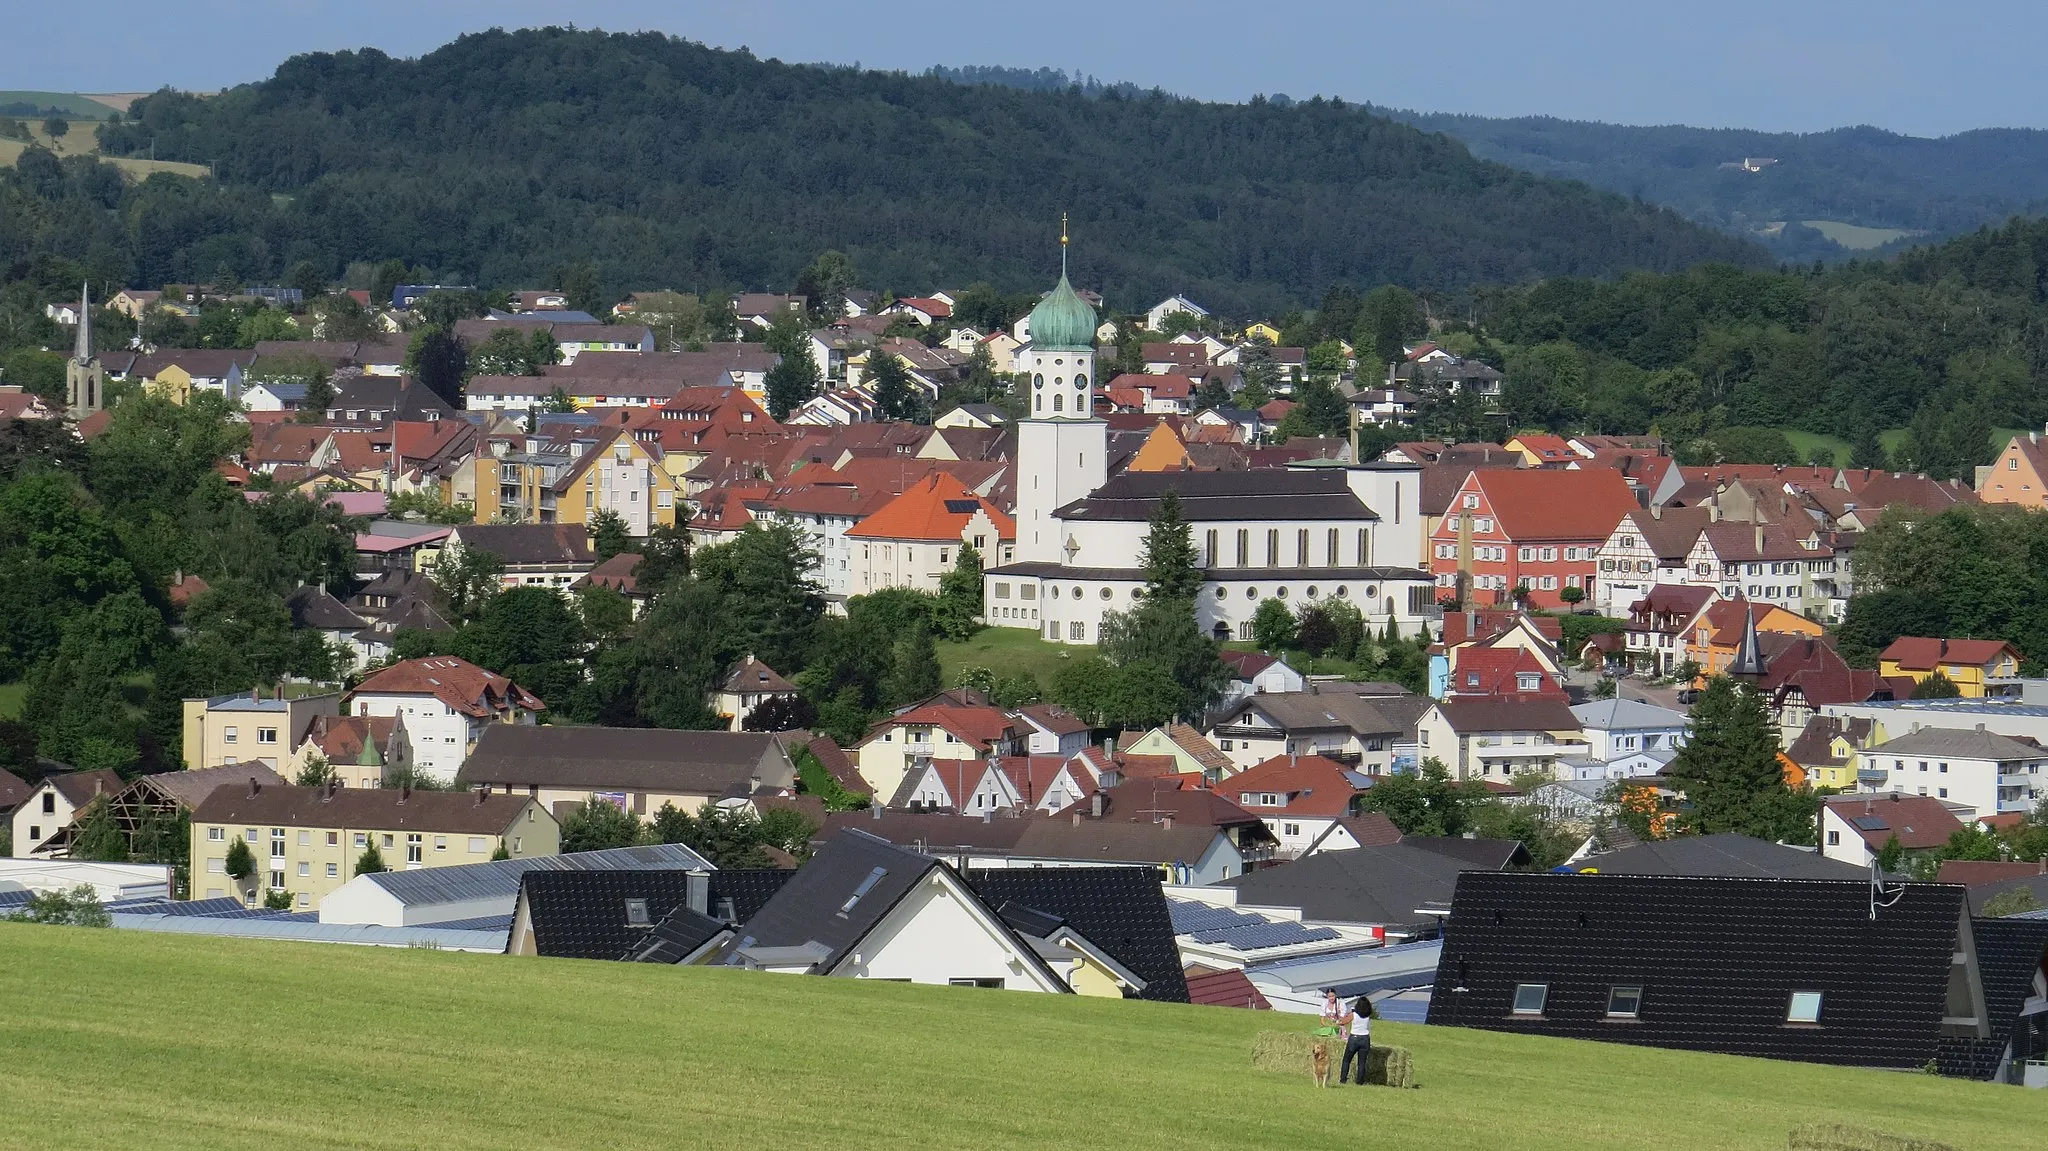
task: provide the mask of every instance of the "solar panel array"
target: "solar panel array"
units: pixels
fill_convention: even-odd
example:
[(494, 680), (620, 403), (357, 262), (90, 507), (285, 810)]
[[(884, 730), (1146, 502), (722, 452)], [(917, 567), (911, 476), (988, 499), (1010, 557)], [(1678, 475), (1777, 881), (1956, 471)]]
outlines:
[(460, 902), (497, 898), (516, 899), (522, 875), (533, 870), (602, 870), (677, 869), (712, 870), (712, 865), (692, 850), (680, 844), (663, 844), (414, 870), (373, 873), (372, 881), (398, 899), (413, 905)]
[(1307, 927), (1292, 921), (1268, 919), (1259, 915), (1182, 900), (1169, 900), (1169, 911), (1176, 934), (1191, 935), (1196, 943), (1225, 945), (1241, 951), (1261, 950), (1340, 938), (1339, 932), (1327, 927)]

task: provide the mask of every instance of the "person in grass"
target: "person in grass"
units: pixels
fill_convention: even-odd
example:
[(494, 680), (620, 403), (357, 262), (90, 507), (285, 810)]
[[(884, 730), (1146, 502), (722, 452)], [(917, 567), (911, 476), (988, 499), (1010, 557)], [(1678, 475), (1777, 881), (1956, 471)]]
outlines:
[[(1341, 1023), (1346, 1038), (1346, 1042), (1338, 1079), (1340, 1084), (1349, 1081), (1354, 1055), (1357, 1061), (1356, 1085), (1366, 1085), (1370, 1046), (1370, 1027), (1373, 1009), (1368, 997), (1361, 994), (1356, 1000), (1349, 1011), (1342, 1016)], [(1330, 1000), (1335, 1001), (1335, 992), (1331, 991)]]

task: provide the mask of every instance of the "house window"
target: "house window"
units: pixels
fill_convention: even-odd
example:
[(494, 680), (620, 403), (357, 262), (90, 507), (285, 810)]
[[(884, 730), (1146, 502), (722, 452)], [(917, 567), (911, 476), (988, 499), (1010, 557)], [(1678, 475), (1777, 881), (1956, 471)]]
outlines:
[(1300, 825), (1295, 823), (1286, 823), (1282, 825), (1282, 834), (1288, 836), (1300, 836)]
[(207, 862), (207, 867), (206, 869), (209, 874), (225, 874), (224, 859), (218, 858), (210, 858)]
[(298, 834), (298, 845), (304, 847), (311, 845), (311, 835), (310, 831), (301, 829)]
[(647, 900), (642, 898), (630, 898), (623, 901), (627, 926), (641, 927), (650, 926), (650, 920)]
[(1533, 673), (1517, 673), (1517, 690), (1527, 692), (1540, 690), (1540, 675)]
[(1530, 562), (1534, 559), (1535, 553), (1535, 549), (1528, 547), (1521, 547), (1517, 549), (1517, 559), (1521, 562)]
[(1370, 546), (1368, 529), (1360, 528), (1356, 532), (1357, 552), (1357, 562), (1360, 567), (1370, 566)]
[(310, 877), (310, 862), (301, 860), (298, 864), (298, 875), (301, 877)]
[(1085, 639), (1086, 624), (1080, 621), (1072, 621), (1069, 625), (1069, 639), (1075, 641), (1079, 641)]
[(226, 743), (236, 743), (238, 738), (238, 729), (234, 726), (227, 726), (223, 728), (223, 741)]
[(1823, 993), (1818, 991), (1794, 991), (1791, 995), (1788, 1010), (1787, 1023), (1817, 1024), (1822, 1009)]
[(1249, 529), (1238, 529), (1236, 543), (1236, 567), (1249, 567)]
[(1310, 532), (1306, 529), (1300, 529), (1297, 533), (1297, 566), (1306, 567), (1310, 565)]
[(1536, 984), (1517, 984), (1513, 1001), (1512, 1014), (1522, 1016), (1541, 1016), (1547, 996), (1547, 984)]
[(467, 839), (467, 851), (471, 854), (481, 854), (487, 851), (487, 842), (485, 837), (473, 836)]
[(1479, 497), (1475, 494), (1467, 494), (1462, 497), (1462, 507), (1468, 510), (1474, 510), (1478, 508), (1479, 504)]
[(1326, 566), (1335, 567), (1340, 564), (1340, 529), (1331, 528), (1326, 532)]
[(285, 833), (283, 828), (273, 828), (271, 833), (270, 854), (273, 858), (281, 858), (286, 854)]
[(407, 833), (406, 858), (408, 864), (418, 864), (423, 862), (423, 842), (421, 833)]
[(1642, 987), (1617, 985), (1611, 987), (1607, 1010), (1607, 1016), (1615, 1018), (1634, 1018), (1638, 1016), (1642, 995)]
[(338, 878), (338, 864), (331, 862), (325, 865), (325, 874), (327, 878)]
[(275, 744), (277, 741), (277, 729), (273, 728), (258, 728), (258, 740), (259, 744)]
[(280, 890), (284, 889), (285, 883), (285, 873), (281, 870), (273, 870), (269, 873), (270, 877), (269, 887), (276, 890)]
[(225, 829), (220, 827), (212, 827), (208, 829), (208, 840), (214, 842), (220, 842), (224, 840), (225, 836)]
[(363, 849), (368, 847), (368, 834), (359, 832), (353, 834), (353, 846), (358, 849)]
[(435, 850), (438, 852), (447, 850), (447, 836), (435, 836)]
[(1267, 529), (1265, 546), (1266, 566), (1275, 568), (1279, 567), (1279, 529)]

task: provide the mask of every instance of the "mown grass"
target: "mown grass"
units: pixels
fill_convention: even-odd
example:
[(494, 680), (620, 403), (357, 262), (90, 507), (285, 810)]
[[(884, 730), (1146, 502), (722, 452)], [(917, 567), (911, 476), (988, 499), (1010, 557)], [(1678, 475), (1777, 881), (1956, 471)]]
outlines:
[(1053, 675), (1069, 662), (1096, 653), (1094, 646), (1057, 644), (1044, 640), (1031, 631), (1006, 627), (986, 627), (964, 642), (938, 641), (936, 648), (945, 682), (949, 687), (957, 684), (960, 670), (970, 667), (987, 667), (1000, 678), (1027, 672), (1033, 675), (1043, 690), (1049, 690)]
[(1305, 1025), (1305, 1018), (1225, 1009), (632, 965), (150, 935), (0, 923), (0, 1044), (9, 1053), (0, 1104), (16, 1120), (0, 1143), (49, 1148), (611, 1148), (727, 1146), (801, 1147), (1428, 1148), (1782, 1148), (1795, 1124), (1839, 1121), (1948, 1142), (1965, 1151), (2038, 1146), (2039, 1097), (2019, 1089), (1882, 1073), (1393, 1024), (1375, 1030), (1415, 1052), (1420, 1090), (1313, 1089), (1304, 1078), (1250, 1071), (1249, 1048), (1257, 1030)]

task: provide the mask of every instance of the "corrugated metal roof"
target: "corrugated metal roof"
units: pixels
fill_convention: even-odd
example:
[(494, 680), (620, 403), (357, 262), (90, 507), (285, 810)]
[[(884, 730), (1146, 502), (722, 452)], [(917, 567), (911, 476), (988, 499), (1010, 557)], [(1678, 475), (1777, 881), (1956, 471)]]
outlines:
[(404, 871), (373, 872), (368, 879), (404, 904), (418, 906), (497, 898), (516, 900), (522, 876), (529, 871), (618, 870), (672, 869), (714, 870), (713, 865), (684, 845), (663, 844)]
[(507, 932), (445, 929), (434, 927), (392, 927), (352, 924), (325, 924), (308, 921), (299, 916), (231, 918), (124, 912), (112, 916), (114, 927), (121, 929), (248, 938), (261, 938), (343, 944), (401, 947), (426, 946), (454, 950), (500, 953), (505, 949)]

